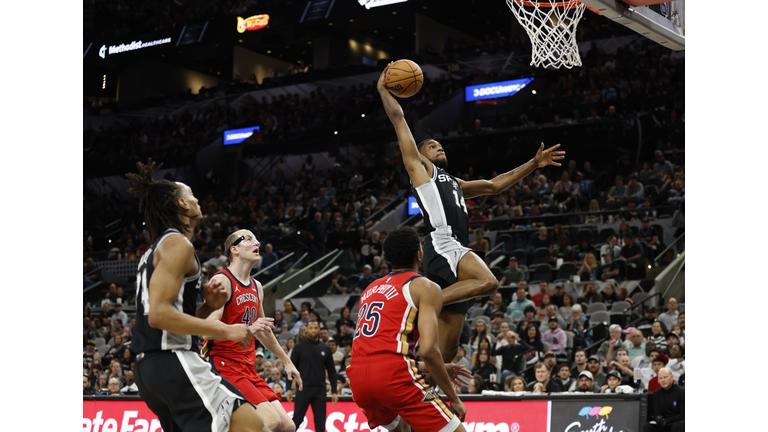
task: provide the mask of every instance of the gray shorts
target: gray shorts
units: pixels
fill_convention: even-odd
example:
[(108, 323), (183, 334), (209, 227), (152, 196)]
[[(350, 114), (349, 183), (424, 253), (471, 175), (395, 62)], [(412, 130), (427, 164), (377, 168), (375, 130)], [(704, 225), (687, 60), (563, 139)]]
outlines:
[[(471, 250), (459, 242), (452, 234), (450, 226), (442, 226), (425, 237), (423, 245), (424, 257), (423, 267), (425, 276), (439, 285), (444, 289), (458, 282), (458, 264), (467, 252), (468, 254)], [(466, 313), (468, 309), (468, 301), (443, 306), (442, 311), (452, 310)]]

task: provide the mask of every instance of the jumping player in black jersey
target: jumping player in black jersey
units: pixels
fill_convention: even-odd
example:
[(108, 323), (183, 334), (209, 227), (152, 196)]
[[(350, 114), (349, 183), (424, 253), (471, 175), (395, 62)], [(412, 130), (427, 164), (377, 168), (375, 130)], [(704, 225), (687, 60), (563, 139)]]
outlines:
[(274, 327), (269, 319), (262, 319), (249, 326), (243, 324), (227, 325), (220, 321), (206, 320), (207, 316), (224, 305), (227, 300), (227, 292), (219, 282), (202, 285), (205, 303), (196, 310), (196, 299), (201, 286), (201, 265), (191, 243), (194, 227), (201, 218), (201, 210), (190, 188), (184, 183), (152, 180), (153, 175), (163, 164), (157, 165), (150, 159), (148, 164), (137, 163), (138, 173), (128, 174), (128, 181), (134, 185), (129, 191), (139, 196), (152, 243), (140, 260), (137, 277), (138, 296), (136, 321), (131, 348), (136, 355), (135, 380), (142, 398), (159, 419), (164, 431), (257, 432), (265, 430), (254, 406), (231, 384), (222, 378), (197, 352), (197, 334), (212, 339), (240, 342), (244, 348), (251, 344), (254, 332)]
[(385, 85), (385, 77), (389, 64), (382, 73), (377, 86), (384, 108), (396, 131), (404, 163), (412, 184), (414, 193), (424, 216), (424, 222), (430, 232), (423, 242), (424, 255), (423, 266), (426, 277), (438, 283), (442, 287), (443, 306), (439, 318), (440, 349), (446, 363), (455, 358), (468, 307), (468, 300), (477, 297), (490, 295), (498, 289), (499, 283), (483, 261), (468, 248), (468, 216), (464, 199), (480, 196), (498, 194), (517, 183), (538, 168), (550, 165), (561, 166), (556, 160), (564, 159), (565, 151), (555, 151), (560, 144), (545, 150), (543, 142), (534, 158), (514, 170), (500, 175), (491, 180), (462, 181), (443, 171), (447, 166), (447, 158), (441, 145), (435, 139), (427, 139), (417, 145), (404, 118), (402, 109)]

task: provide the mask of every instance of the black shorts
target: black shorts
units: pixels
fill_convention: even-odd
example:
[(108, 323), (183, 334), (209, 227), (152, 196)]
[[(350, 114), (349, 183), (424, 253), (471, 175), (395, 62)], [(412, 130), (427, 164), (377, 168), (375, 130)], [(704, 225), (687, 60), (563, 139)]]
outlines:
[[(432, 232), (425, 237), (423, 244), (424, 259), (423, 264), (424, 276), (438, 284), (443, 289), (458, 282), (458, 264), (465, 254), (471, 251), (450, 235), (450, 231), (444, 232), (439, 229)], [(443, 306), (442, 311), (453, 311), (467, 313), (469, 301), (464, 301)]]
[(222, 378), (197, 352), (186, 350), (156, 351), (140, 355), (135, 368), (135, 379), (141, 398), (158, 418), (165, 432), (227, 432), (230, 428), (231, 415), (235, 410), (248, 401), (236, 387)]

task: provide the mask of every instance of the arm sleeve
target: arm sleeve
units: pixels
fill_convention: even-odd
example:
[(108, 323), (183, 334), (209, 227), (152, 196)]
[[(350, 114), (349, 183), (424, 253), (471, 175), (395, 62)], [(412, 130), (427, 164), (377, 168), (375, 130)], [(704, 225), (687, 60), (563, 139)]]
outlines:
[(337, 394), (337, 384), (336, 386), (337, 378), (337, 373), (334, 364), (333, 357), (329, 348), (325, 357), (325, 366), (328, 373), (329, 379), (329, 383), (331, 383), (331, 394)]

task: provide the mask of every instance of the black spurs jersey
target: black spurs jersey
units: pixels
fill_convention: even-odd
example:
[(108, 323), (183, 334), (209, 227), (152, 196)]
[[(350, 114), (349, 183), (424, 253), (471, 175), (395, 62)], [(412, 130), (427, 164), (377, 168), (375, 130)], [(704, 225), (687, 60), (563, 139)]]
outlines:
[[(136, 323), (131, 344), (131, 352), (138, 353), (157, 350), (174, 350), (178, 349), (197, 350), (197, 337), (192, 335), (176, 334), (150, 327), (148, 320), (148, 316), (150, 308), (149, 285), (154, 270), (153, 261), (154, 253), (163, 241), (171, 235), (182, 235), (178, 230), (168, 229), (146, 251), (139, 262), (137, 278), (137, 304)], [(197, 296), (201, 286), (201, 265), (196, 254), (194, 254), (198, 269), (196, 274), (184, 279), (174, 306), (178, 310), (189, 315), (195, 316)]]
[(468, 243), (468, 237), (469, 219), (463, 193), (459, 184), (455, 177), (449, 174), (442, 169), (433, 165), (433, 176), (429, 181), (412, 190), (424, 217), (424, 222), (430, 233), (442, 227), (449, 227), (453, 236), (465, 247)]

